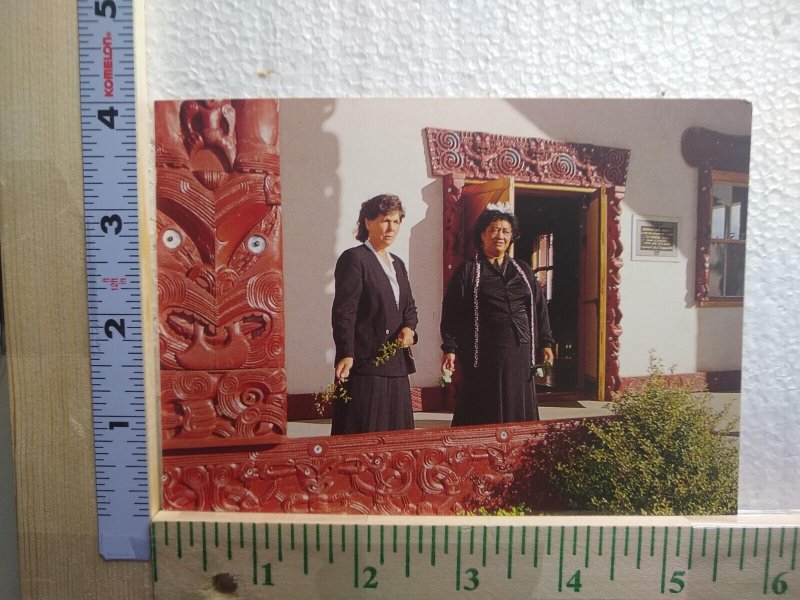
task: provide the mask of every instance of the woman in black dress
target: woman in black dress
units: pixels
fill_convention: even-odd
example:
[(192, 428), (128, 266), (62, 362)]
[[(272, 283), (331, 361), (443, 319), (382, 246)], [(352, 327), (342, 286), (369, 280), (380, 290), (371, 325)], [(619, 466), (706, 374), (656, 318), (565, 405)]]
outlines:
[[(414, 371), (409, 347), (416, 342), (417, 312), (405, 266), (401, 259), (388, 252), (388, 247), (394, 242), (404, 216), (404, 210), (398, 197), (393, 195), (379, 195), (363, 203), (360, 211), (356, 238), (364, 244), (345, 251), (338, 259), (335, 270), (335, 294), (332, 311), (333, 336), (336, 348), (335, 380), (344, 381), (350, 401), (335, 401), (331, 434), (348, 434), (414, 428), (408, 375)], [(403, 348), (381, 365), (374, 364), (384, 343), (398, 340)]]
[(455, 270), (444, 297), (441, 326), (443, 356), (441, 368), (455, 371), (457, 363), (463, 373), (452, 425), (474, 425), (535, 420), (539, 419), (533, 375), (533, 370), (539, 350), (545, 361), (553, 362), (553, 344), (546, 303), (537, 280), (528, 264), (508, 256), (508, 250), (520, 233), (514, 214), (489, 209), (480, 215), (475, 227), (474, 240), (478, 253)]

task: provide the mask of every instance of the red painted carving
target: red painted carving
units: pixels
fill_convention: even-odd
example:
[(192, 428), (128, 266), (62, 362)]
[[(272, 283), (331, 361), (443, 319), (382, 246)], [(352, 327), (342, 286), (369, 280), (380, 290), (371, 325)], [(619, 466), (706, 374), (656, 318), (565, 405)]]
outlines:
[(511, 176), (517, 181), (541, 184), (608, 189), (607, 232), (607, 254), (608, 276), (606, 316), (606, 398), (619, 388), (619, 342), (621, 333), (620, 288), (620, 271), (623, 261), (620, 222), (630, 150), (533, 138), (510, 137), (479, 132), (463, 132), (425, 128), (431, 174), (443, 175), (444, 197), (443, 247), (444, 259), (443, 283), (445, 290), (453, 270), (461, 261), (463, 256), (461, 191), (466, 178), (489, 179)]
[(630, 154), (630, 150), (533, 138), (512, 137), (479, 132), (462, 132), (430, 128), (425, 128), (431, 171), (433, 175), (462, 174), (468, 178), (483, 179), (495, 179), (506, 176), (513, 176), (516, 181), (587, 187), (625, 185)]
[(275, 440), (286, 431), (286, 407), (281, 220), (276, 101), (220, 101), (156, 102), (157, 232), (160, 361), (163, 445), (165, 449), (207, 447)]
[(607, 259), (606, 322), (606, 356), (605, 360), (606, 390), (606, 399), (611, 399), (611, 393), (620, 389), (621, 381), (619, 370), (619, 357), (622, 313), (620, 309), (621, 296), (620, 291), (620, 272), (623, 262), (621, 255), (623, 250), (621, 242), (621, 222), (622, 204), (625, 188), (620, 186), (609, 189), (607, 215)]
[(513, 482), (515, 470), (528, 450), (551, 430), (572, 421), (410, 432), (390, 432), (382, 435), (370, 434), (289, 440), (267, 450), (238, 451), (215, 455), (197, 454), (164, 457), (164, 508), (176, 510), (258, 511), (304, 513), (405, 514), (455, 514), (465, 507), (492, 501), (497, 489)]

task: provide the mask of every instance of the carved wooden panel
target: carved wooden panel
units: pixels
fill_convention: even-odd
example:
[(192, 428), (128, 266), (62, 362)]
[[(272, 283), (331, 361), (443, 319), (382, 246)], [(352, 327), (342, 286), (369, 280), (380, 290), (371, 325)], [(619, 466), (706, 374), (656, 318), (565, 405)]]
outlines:
[(479, 132), (467, 132), (425, 128), (431, 174), (443, 176), (443, 284), (446, 288), (454, 268), (463, 260), (463, 245), (461, 193), (466, 179), (494, 179), (511, 176), (518, 182), (581, 188), (609, 188), (607, 218), (607, 261), (606, 354), (605, 361), (607, 398), (620, 387), (619, 364), (619, 342), (621, 334), (620, 287), (620, 270), (623, 262), (620, 223), (630, 152), (630, 150), (533, 138), (512, 137)]
[(273, 100), (244, 101), (209, 101), (156, 102), (157, 234), (158, 285), (161, 385), (162, 439), (164, 449), (208, 447), (273, 441), (286, 432), (286, 380), (284, 360), (284, 328), (280, 182), (279, 175), (277, 102)]
[(445, 515), (457, 513), (466, 507), (496, 502), (503, 489), (511, 485), (522, 460), (535, 458), (534, 448), (550, 431), (575, 425), (573, 421), (449, 429), (286, 440), (276, 447), (218, 454), (169, 455), (164, 458), (164, 508), (176, 510), (255, 511), (305, 513), (397, 514)]
[(541, 183), (584, 187), (625, 186), (630, 155), (630, 150), (542, 139), (504, 136), (480, 132), (455, 131), (432, 128), (425, 128), (431, 171), (435, 176), (458, 173), (468, 178), (481, 179), (496, 179), (503, 176), (513, 176), (517, 182)]

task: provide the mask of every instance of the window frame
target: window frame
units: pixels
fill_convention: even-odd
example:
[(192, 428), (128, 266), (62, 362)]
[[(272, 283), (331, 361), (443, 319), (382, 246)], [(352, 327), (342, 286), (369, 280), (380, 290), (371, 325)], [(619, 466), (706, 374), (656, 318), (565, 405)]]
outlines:
[[(749, 185), (749, 165), (750, 137), (730, 135), (698, 127), (691, 127), (684, 131), (681, 140), (682, 155), (688, 164), (698, 168), (697, 225), (695, 272), (695, 299), (698, 307), (741, 307), (743, 303), (743, 296), (710, 296), (709, 291), (710, 269), (710, 247), (712, 243), (730, 243), (734, 241), (715, 240), (711, 237), (713, 190), (714, 183), (722, 183), (738, 185)], [(747, 237), (745, 228), (745, 239), (740, 242), (746, 246)]]
[[(745, 204), (743, 212), (744, 232), (744, 239), (738, 239), (714, 238), (712, 234), (712, 228), (714, 193), (714, 187), (719, 184), (740, 187), (749, 187), (749, 174), (731, 171), (709, 170), (710, 184), (703, 200), (707, 204), (705, 214), (708, 214), (707, 223), (705, 228), (706, 234), (702, 240), (698, 234), (698, 253), (703, 252), (702, 260), (704, 265), (703, 280), (703, 287), (706, 295), (697, 300), (700, 307), (713, 306), (743, 306), (743, 295), (730, 295), (716, 296), (708, 295), (711, 274), (710, 269), (710, 263), (711, 249), (713, 245), (737, 245), (744, 246), (746, 254), (747, 236), (747, 204)], [(698, 222), (698, 231), (701, 231), (700, 224)]]

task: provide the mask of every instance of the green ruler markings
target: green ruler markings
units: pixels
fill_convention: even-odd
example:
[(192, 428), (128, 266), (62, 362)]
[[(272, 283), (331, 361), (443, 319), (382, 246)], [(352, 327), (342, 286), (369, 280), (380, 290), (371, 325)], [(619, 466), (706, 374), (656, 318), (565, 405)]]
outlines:
[[(608, 527), (546, 526), (526, 526), (446, 525), (417, 527), (414, 537), (411, 525), (303, 524), (224, 524), (201, 522), (164, 522), (151, 525), (152, 577), (156, 584), (156, 599), (163, 581), (177, 570), (190, 573), (201, 587), (219, 573), (234, 573), (239, 586), (300, 591), (304, 582), (324, 574), (332, 590), (342, 589), (341, 573), (350, 571), (349, 588), (359, 596), (378, 589), (386, 593), (397, 587), (432, 577), (442, 598), (448, 589), (462, 594), (480, 589), (483, 594), (511, 589), (536, 591), (536, 597), (625, 598), (647, 593), (669, 597), (699, 593), (706, 598), (769, 596), (800, 597), (800, 579), (796, 574), (798, 527)], [(219, 528), (225, 526), (225, 543), (221, 545)], [(504, 585), (524, 586), (508, 589)]]

